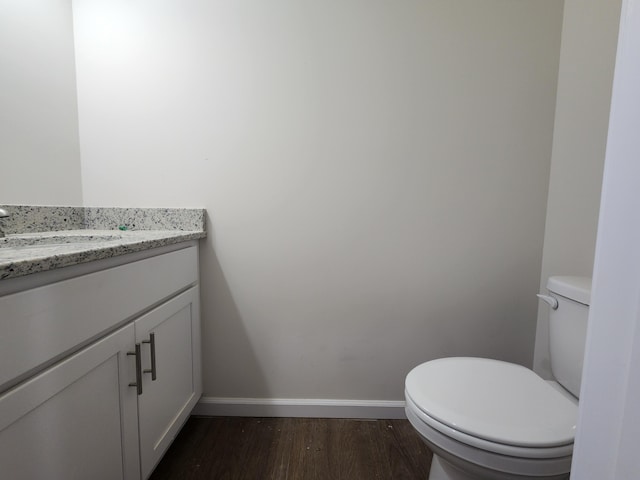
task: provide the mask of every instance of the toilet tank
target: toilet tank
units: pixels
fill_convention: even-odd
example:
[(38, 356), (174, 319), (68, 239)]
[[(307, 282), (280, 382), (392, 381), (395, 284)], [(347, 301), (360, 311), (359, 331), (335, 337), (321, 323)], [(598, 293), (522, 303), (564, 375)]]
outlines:
[(558, 303), (557, 308), (550, 309), (550, 351), (551, 369), (555, 378), (561, 385), (575, 396), (579, 397), (583, 365), (591, 289), (591, 278), (574, 276), (551, 276), (547, 283), (547, 288), (551, 297), (555, 298)]

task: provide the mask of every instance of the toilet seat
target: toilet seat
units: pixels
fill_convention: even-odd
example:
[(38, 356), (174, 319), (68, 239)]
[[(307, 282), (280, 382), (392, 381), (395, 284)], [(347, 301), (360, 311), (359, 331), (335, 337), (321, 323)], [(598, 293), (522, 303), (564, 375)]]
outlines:
[(555, 389), (528, 368), (496, 360), (463, 357), (442, 358), (415, 367), (407, 376), (406, 387), (407, 409), (411, 410), (417, 419), (434, 429), (465, 444), (500, 454), (526, 458), (551, 458), (571, 455), (577, 417), (577, 401), (573, 401)]
[(540, 448), (514, 446), (490, 441), (477, 437), (472, 436), (456, 430), (433, 419), (419, 409), (406, 392), (406, 405), (407, 415), (414, 427), (420, 432), (425, 434), (424, 429), (415, 423), (419, 422), (428, 428), (435, 430), (452, 439), (465, 445), (496, 454), (506, 456), (527, 459), (549, 459), (567, 457), (571, 457), (573, 450), (573, 443), (554, 447), (538, 447)]
[(419, 411), (408, 398), (406, 409), (406, 417), (436, 456), (454, 465), (466, 465), (465, 472), (484, 472), (484, 476), (479, 475), (480, 478), (492, 478), (496, 480), (511, 480), (515, 477), (525, 479), (533, 478), (566, 479), (571, 465), (572, 454), (561, 456), (554, 456), (563, 452), (546, 452), (547, 449), (534, 449), (522, 447), (511, 447), (515, 450), (494, 452), (495, 448), (484, 449), (455, 439), (450, 435), (441, 433), (419, 418), (415, 412)]

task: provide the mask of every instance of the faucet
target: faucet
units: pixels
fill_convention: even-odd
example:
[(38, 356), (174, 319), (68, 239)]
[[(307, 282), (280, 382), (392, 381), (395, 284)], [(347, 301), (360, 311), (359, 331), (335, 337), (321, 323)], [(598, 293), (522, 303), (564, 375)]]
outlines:
[[(0, 209), (0, 219), (7, 218), (11, 215), (5, 210), (6, 209), (1, 208)], [(0, 238), (3, 237), (5, 237), (5, 233), (1, 227), (1, 222), (0, 225)]]

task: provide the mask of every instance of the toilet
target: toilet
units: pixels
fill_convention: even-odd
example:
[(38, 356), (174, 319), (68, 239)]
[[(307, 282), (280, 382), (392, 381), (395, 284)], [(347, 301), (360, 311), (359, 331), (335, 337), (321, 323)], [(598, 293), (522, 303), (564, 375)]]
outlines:
[(550, 353), (553, 381), (543, 379), (531, 370), (516, 364), (484, 358), (458, 357), (436, 359), (417, 366), (406, 377), (405, 386), (406, 414), (411, 424), (434, 453), (429, 480), (492, 480), (565, 479), (569, 477), (576, 425), (591, 285), (591, 278), (570, 276), (552, 276), (547, 283), (548, 295), (537, 295), (550, 306)]

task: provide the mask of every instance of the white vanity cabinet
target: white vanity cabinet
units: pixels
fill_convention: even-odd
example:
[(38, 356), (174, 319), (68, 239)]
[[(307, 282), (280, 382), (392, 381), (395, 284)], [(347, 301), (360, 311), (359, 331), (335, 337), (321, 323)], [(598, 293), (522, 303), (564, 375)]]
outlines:
[(128, 325), (50, 368), (0, 397), (0, 469), (2, 477), (13, 480), (58, 479), (139, 479), (137, 411), (136, 389), (129, 386), (136, 362), (126, 354), (134, 349), (134, 326)]
[(141, 345), (142, 359), (142, 394), (138, 396), (138, 401), (141, 469), (143, 480), (148, 477), (186, 420), (201, 395), (200, 376), (200, 352), (198, 287), (194, 287), (148, 313), (135, 321), (136, 344)]
[(148, 258), (51, 283), (0, 297), (0, 382), (3, 386), (0, 403), (0, 477), (14, 479), (147, 479), (201, 396), (200, 327), (197, 246), (192, 245)]

